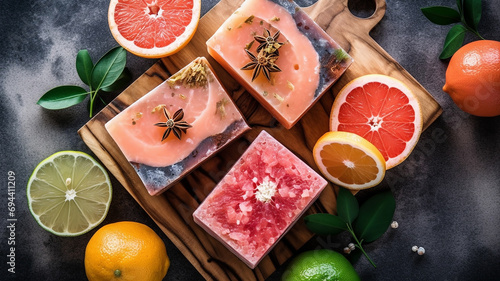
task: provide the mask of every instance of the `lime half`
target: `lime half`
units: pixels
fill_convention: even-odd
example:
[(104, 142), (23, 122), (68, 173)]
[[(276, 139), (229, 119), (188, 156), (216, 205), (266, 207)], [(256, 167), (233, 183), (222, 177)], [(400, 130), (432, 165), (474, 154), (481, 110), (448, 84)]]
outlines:
[(37, 165), (30, 178), (27, 185), (27, 197), (30, 210), (35, 219), (43, 228), (52, 233), (61, 236), (76, 236), (88, 232), (104, 220), (108, 211), (111, 202), (112, 192), (111, 182), (105, 169), (89, 155), (79, 151), (60, 151), (48, 157)]

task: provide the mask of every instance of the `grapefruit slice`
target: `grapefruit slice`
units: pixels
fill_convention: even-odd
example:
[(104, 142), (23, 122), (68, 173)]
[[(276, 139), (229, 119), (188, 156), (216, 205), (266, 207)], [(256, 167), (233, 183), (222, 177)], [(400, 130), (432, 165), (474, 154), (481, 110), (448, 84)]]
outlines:
[(370, 142), (356, 134), (347, 132), (327, 132), (318, 140), (313, 149), (313, 157), (319, 169), (327, 179), (336, 184), (352, 190), (359, 190), (372, 187), (380, 183), (385, 175), (386, 167), (386, 163), (380, 151)]
[(408, 87), (400, 81), (388, 76), (377, 74), (370, 74), (355, 79), (346, 85), (338, 94), (333, 105), (330, 120), (330, 131), (344, 131), (358, 134), (376, 146), (384, 157), (388, 169), (395, 167), (406, 159), (414, 148), (421, 134), (423, 124), (420, 106), (416, 97)]
[(111, 33), (117, 42), (128, 51), (138, 56), (149, 58), (158, 58), (168, 56), (174, 54), (188, 44), (195, 32), (199, 22), (201, 6), (201, 0), (111, 0), (108, 12), (108, 21)]

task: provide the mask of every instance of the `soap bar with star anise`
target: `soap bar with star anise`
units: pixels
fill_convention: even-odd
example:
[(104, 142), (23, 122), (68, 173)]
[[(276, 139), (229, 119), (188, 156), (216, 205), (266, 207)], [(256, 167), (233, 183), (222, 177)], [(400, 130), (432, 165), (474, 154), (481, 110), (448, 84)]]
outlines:
[(137, 173), (151, 195), (157, 195), (166, 190), (185, 175), (223, 147), (249, 129), (242, 115), (229, 96), (214, 73), (206, 59), (201, 57), (196, 59), (151, 91), (136, 101), (105, 124), (106, 129)]
[(246, 0), (222, 25), (207, 42), (208, 52), (213, 57), (241, 84), (287, 129), (291, 128), (343, 73), (352, 62), (352, 58), (323, 30), (303, 11), (292, 0)]

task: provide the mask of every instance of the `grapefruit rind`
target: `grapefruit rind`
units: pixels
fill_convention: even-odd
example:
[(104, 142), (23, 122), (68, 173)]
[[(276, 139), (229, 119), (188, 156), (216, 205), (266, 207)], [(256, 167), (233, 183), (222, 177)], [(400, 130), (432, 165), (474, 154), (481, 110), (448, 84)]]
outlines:
[[(336, 131), (334, 132), (327, 132), (317, 141), (313, 149), (313, 157), (320, 171), (327, 179), (335, 184), (339, 185), (351, 190), (360, 190), (370, 188), (379, 184), (384, 179), (386, 168), (386, 163), (381, 153), (375, 146), (365, 139), (353, 133)], [(356, 149), (358, 149), (362, 151), (376, 163), (376, 167), (378, 172), (376, 177), (362, 184), (351, 183), (347, 183), (334, 176), (328, 171), (328, 167), (324, 164), (324, 160), (320, 154), (326, 145), (330, 145), (332, 144), (349, 145)]]
[(414, 110), (415, 118), (413, 123), (414, 125), (414, 131), (412, 137), (406, 144), (405, 148), (398, 156), (394, 157), (386, 158), (386, 168), (390, 169), (402, 163), (411, 153), (415, 147), (420, 137), (423, 127), (423, 118), (420, 104), (418, 99), (409, 87), (399, 80), (395, 78), (380, 74), (369, 74), (357, 78), (351, 81), (342, 88), (337, 95), (333, 104), (330, 117), (330, 131), (337, 131), (340, 124), (339, 119), (339, 110), (342, 104), (346, 103), (346, 99), (353, 89), (357, 88), (372, 82), (378, 82), (398, 89), (406, 95), (409, 101), (408, 103)]
[(192, 18), (189, 24), (185, 27), (185, 31), (171, 43), (164, 47), (155, 47), (150, 49), (142, 48), (134, 44), (134, 42), (127, 39), (119, 32), (114, 13), (119, 0), (111, 0), (108, 11), (108, 22), (111, 34), (118, 43), (129, 52), (135, 55), (146, 58), (160, 58), (172, 55), (179, 51), (188, 44), (196, 32), (200, 18), (201, 8), (201, 0), (193, 0)]

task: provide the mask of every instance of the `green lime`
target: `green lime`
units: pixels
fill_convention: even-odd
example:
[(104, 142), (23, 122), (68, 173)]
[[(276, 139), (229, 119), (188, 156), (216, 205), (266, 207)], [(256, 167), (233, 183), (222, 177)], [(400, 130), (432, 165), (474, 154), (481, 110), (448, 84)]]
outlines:
[(43, 228), (52, 233), (61, 236), (76, 236), (87, 232), (103, 221), (106, 216), (110, 205), (112, 194), (111, 182), (105, 169), (89, 155), (79, 151), (60, 151), (41, 161), (34, 170), (27, 184), (27, 197), (30, 210), (34, 218)]
[(301, 253), (290, 262), (282, 277), (282, 281), (358, 281), (361, 279), (349, 261), (340, 253), (326, 249), (321, 249), (319, 250), (312, 250)]

